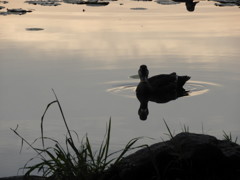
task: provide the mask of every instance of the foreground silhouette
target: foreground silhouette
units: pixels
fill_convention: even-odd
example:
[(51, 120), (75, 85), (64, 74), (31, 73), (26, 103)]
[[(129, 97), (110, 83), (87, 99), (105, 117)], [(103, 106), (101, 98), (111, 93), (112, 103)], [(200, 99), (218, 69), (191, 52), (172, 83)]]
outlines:
[(148, 70), (146, 65), (141, 65), (139, 70), (138, 73), (140, 78), (140, 82), (137, 87), (136, 91), (136, 95), (140, 103), (140, 106), (138, 112), (139, 118), (142, 120), (146, 120), (149, 113), (148, 106), (148, 102), (150, 101), (158, 103), (166, 103), (172, 100), (174, 100), (180, 97), (188, 95), (188, 91), (187, 91), (183, 88), (184, 84), (191, 78), (188, 76), (179, 76), (174, 72), (170, 74), (163, 74), (154, 76), (150, 78), (148, 78), (149, 71)]

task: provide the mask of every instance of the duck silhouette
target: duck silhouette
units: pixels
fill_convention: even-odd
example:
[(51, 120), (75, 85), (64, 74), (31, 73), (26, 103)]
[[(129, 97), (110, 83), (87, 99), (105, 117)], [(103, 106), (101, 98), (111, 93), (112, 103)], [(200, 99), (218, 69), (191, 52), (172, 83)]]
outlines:
[(149, 72), (146, 65), (141, 65), (139, 70), (138, 73), (140, 78), (140, 82), (137, 87), (136, 91), (136, 95), (140, 103), (140, 108), (139, 106), (138, 114), (141, 120), (146, 120), (149, 113), (148, 106), (148, 102), (150, 101), (158, 103), (166, 103), (170, 101), (175, 100), (180, 97), (189, 95), (188, 94), (188, 90), (187, 92), (183, 87), (186, 82), (190, 79), (190, 76), (179, 76), (174, 72), (170, 74), (162, 74), (154, 76), (150, 78), (148, 78)]

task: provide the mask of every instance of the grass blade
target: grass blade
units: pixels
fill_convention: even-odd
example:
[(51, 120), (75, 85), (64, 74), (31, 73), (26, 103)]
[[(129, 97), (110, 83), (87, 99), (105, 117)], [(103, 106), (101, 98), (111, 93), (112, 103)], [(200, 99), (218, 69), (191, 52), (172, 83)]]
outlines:
[(173, 138), (174, 137), (169, 127), (164, 118), (163, 119), (164, 123), (166, 127), (171, 138)]
[(44, 145), (43, 132), (43, 121), (46, 113), (49, 107), (53, 104), (57, 102), (56, 100), (51, 102), (47, 105), (47, 106), (41, 118), (41, 131), (42, 143), (44, 149)]

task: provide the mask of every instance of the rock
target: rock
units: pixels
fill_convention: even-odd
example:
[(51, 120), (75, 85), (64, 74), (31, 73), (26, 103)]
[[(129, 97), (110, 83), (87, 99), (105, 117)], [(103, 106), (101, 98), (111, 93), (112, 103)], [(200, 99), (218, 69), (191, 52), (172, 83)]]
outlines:
[(60, 0), (51, 0), (53, 1), (45, 0), (28, 0), (24, 2), (30, 4), (34, 5), (49, 6), (57, 6), (61, 5)]
[(147, 10), (147, 8), (139, 7), (135, 7), (137, 8), (129, 8), (132, 10)]
[(157, 3), (163, 5), (171, 5), (178, 4), (181, 2), (176, 2), (172, 0), (156, 0)]
[(224, 140), (219, 140), (212, 136), (200, 134), (188, 133), (180, 133), (170, 140), (168, 141), (155, 144), (140, 150), (126, 157), (117, 165), (109, 169), (106, 173), (105, 180), (134, 180), (132, 179), (141, 180), (161, 179), (171, 180), (203, 180), (208, 179), (215, 180), (233, 180), (240, 179), (240, 145)]
[(103, 2), (105, 1), (101, 2), (86, 2), (86, 5), (89, 6), (106, 6), (110, 3), (108, 2)]
[(16, 9), (7, 9), (7, 12), (16, 13), (23, 13), (32, 12), (32, 10), (27, 10), (20, 8)]
[(0, 15), (5, 15), (3, 16), (10, 15), (24, 15), (24, 14), (32, 12), (32, 10), (26, 10), (21, 8), (13, 9), (8, 9), (7, 7), (7, 11), (3, 12), (0, 12)]
[(106, 1), (101, 1), (101, 2), (97, 0), (63, 0), (64, 3), (75, 4), (80, 5), (95, 6), (106, 6), (110, 3)]
[(42, 28), (26, 28), (26, 31), (41, 31), (45, 29)]
[(228, 6), (240, 6), (240, 0), (212, 0), (218, 2), (214, 4), (217, 6), (221, 6), (219, 7)]

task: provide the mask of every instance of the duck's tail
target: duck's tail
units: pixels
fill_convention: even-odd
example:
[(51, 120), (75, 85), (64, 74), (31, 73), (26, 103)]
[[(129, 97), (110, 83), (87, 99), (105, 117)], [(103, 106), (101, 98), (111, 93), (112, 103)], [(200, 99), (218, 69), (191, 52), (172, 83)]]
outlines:
[(179, 88), (182, 88), (187, 81), (192, 77), (188, 76), (178, 76), (178, 82), (177, 83)]

